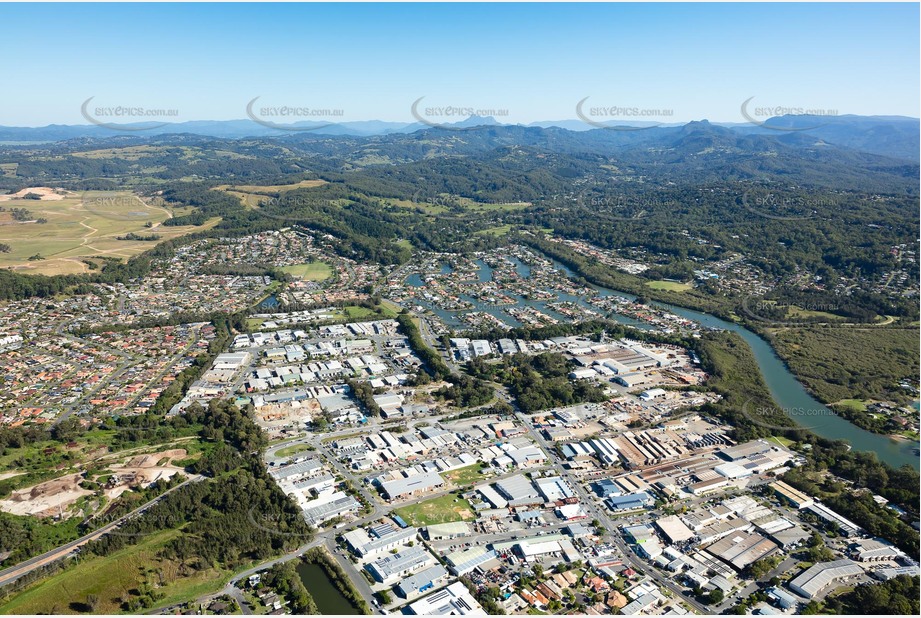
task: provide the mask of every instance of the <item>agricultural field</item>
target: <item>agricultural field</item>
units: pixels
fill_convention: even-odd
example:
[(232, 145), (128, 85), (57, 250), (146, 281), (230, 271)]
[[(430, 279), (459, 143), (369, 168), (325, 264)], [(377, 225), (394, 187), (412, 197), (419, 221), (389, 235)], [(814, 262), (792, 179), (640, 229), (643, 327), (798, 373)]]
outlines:
[(324, 185), (327, 181), (319, 180), (304, 180), (297, 183), (282, 185), (268, 185), (264, 186), (256, 185), (221, 185), (214, 187), (214, 190), (219, 190), (228, 193), (237, 197), (246, 208), (251, 209), (259, 207), (260, 205), (278, 194), (297, 189), (308, 188), (312, 188)]
[[(0, 268), (8, 268), (28, 274), (75, 274), (89, 272), (91, 268), (82, 260), (98, 256), (124, 260), (149, 249), (158, 241), (167, 240), (212, 227), (220, 221), (218, 217), (201, 226), (161, 226), (162, 222), (174, 215), (168, 209), (146, 202), (130, 192), (89, 192), (84, 194), (44, 188), (30, 188), (13, 195), (0, 195), (0, 244), (9, 246), (9, 252), (0, 252)], [(158, 235), (157, 241), (133, 240), (118, 240), (130, 232), (140, 236)], [(14, 218), (13, 209), (25, 209), (28, 218), (24, 220)], [(42, 199), (24, 199), (29, 193), (39, 195)]]
[(157, 599), (149, 605), (163, 606), (193, 598), (219, 588), (229, 574), (215, 569), (193, 572), (190, 576), (178, 561), (165, 559), (158, 555), (161, 549), (180, 533), (176, 529), (154, 534), (107, 556), (89, 558), (16, 594), (0, 606), (0, 614), (73, 614), (91, 612), (103, 614), (113, 614), (140, 610), (142, 598), (154, 595)]
[(329, 278), (334, 273), (332, 268), (328, 263), (318, 261), (304, 264), (300, 264), (282, 267), (281, 270), (301, 280), (316, 281), (323, 281)]
[(394, 510), (394, 514), (398, 515), (411, 526), (424, 526), (443, 523), (473, 520), (475, 516), (473, 508), (467, 501), (452, 494), (448, 494), (436, 498)]

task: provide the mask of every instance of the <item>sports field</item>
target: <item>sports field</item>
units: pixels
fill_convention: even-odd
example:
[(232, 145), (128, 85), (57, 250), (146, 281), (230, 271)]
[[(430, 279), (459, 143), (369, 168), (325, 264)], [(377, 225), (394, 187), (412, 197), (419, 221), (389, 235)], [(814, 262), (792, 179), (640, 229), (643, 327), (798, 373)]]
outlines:
[(473, 509), (465, 499), (457, 497), (451, 494), (447, 494), (427, 501), (396, 509), (394, 513), (399, 516), (411, 526), (424, 526), (434, 524), (471, 520), (475, 518)]
[(689, 283), (684, 283), (660, 280), (649, 282), (646, 285), (652, 289), (679, 292), (684, 292), (693, 288), (693, 285)]
[(332, 268), (328, 263), (318, 261), (304, 264), (300, 264), (282, 267), (281, 270), (301, 280), (318, 281), (322, 281), (330, 277), (334, 273)]
[[(32, 188), (21, 191), (17, 196), (0, 196), (0, 244), (9, 246), (9, 252), (0, 252), (0, 267), (28, 274), (72, 274), (89, 272), (91, 268), (80, 259), (95, 256), (126, 259), (152, 248), (159, 241), (167, 240), (216, 225), (220, 218), (215, 218), (202, 226), (161, 226), (162, 222), (174, 215), (166, 208), (148, 203), (129, 191), (79, 193), (43, 188)], [(158, 241), (117, 240), (131, 232), (141, 236), (158, 235)], [(14, 209), (24, 209), (28, 214), (20, 214), (18, 221), (13, 215)], [(41, 195), (41, 199), (22, 199), (29, 193)]]

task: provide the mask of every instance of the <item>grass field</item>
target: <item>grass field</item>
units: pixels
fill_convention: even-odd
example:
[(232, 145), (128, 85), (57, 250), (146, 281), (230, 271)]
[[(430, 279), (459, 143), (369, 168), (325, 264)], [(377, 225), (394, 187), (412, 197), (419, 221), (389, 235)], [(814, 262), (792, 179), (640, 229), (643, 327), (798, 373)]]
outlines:
[(214, 187), (214, 190), (221, 190), (237, 197), (243, 204), (247, 208), (256, 208), (262, 203), (274, 195), (302, 188), (311, 188), (324, 185), (327, 181), (319, 180), (305, 180), (301, 182), (284, 185), (269, 185), (265, 186), (253, 185), (221, 185)]
[(452, 494), (448, 494), (437, 498), (393, 510), (395, 515), (399, 515), (411, 526), (423, 526), (442, 523), (473, 520), (475, 516), (473, 509), (467, 501)]
[(176, 562), (159, 558), (157, 554), (164, 545), (180, 533), (175, 530), (157, 533), (106, 557), (94, 557), (72, 566), (63, 572), (46, 579), (14, 596), (0, 607), (1, 614), (72, 614), (89, 611), (92, 600), (92, 612), (102, 614), (123, 613), (122, 603), (138, 597), (138, 591), (149, 586), (165, 596), (156, 602), (160, 606), (194, 598), (220, 588), (229, 574), (215, 569), (195, 573), (191, 576), (180, 576), (180, 565)]
[(485, 466), (479, 463), (442, 474), (443, 478), (459, 486), (463, 486), (473, 484), (485, 478), (480, 472)]
[(646, 285), (652, 289), (679, 292), (684, 292), (693, 288), (692, 283), (683, 283), (660, 280), (658, 281), (647, 282)]
[[(73, 274), (89, 272), (89, 267), (80, 259), (98, 256), (126, 259), (152, 248), (156, 243), (152, 241), (124, 241), (116, 238), (132, 232), (142, 235), (155, 234), (165, 241), (193, 232), (213, 227), (221, 220), (216, 217), (202, 226), (184, 226), (170, 227), (159, 225), (173, 215), (164, 208), (149, 204), (129, 192), (91, 192), (84, 194), (68, 192), (63, 199), (49, 199), (37, 200), (17, 199), (0, 201), (0, 205), (8, 210), (12, 208), (26, 208), (35, 219), (46, 219), (47, 223), (23, 222), (14, 221), (8, 212), (0, 212), (0, 242), (11, 247), (10, 253), (0, 253), (0, 268), (8, 268), (28, 274)], [(144, 227), (147, 222), (152, 224), (152, 228)], [(43, 259), (29, 259), (37, 255)]]
[(505, 224), (505, 225), (489, 228), (477, 231), (475, 235), (485, 236), (483, 235), (501, 236), (505, 236), (511, 231), (512, 227), (510, 224)]
[(868, 401), (855, 399), (844, 399), (834, 403), (836, 405), (846, 407), (859, 411), (863, 412), (867, 410)]
[(311, 263), (286, 266), (282, 267), (281, 270), (301, 280), (318, 281), (323, 281), (333, 275), (333, 269), (329, 264), (322, 262), (311, 262)]
[(281, 449), (275, 453), (275, 456), (280, 458), (293, 456), (303, 452), (306, 452), (312, 450), (310, 445), (304, 444), (297, 444)]
[(772, 441), (782, 447), (788, 448), (795, 443), (791, 440), (784, 437), (778, 436), (773, 436), (769, 438), (768, 437), (768, 441)]

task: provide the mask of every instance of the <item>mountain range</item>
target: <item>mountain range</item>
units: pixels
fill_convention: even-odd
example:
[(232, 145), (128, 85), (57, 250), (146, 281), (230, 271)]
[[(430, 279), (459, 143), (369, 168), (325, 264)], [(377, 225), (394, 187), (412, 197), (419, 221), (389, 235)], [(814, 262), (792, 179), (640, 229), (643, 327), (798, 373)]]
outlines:
[(81, 138), (107, 139), (117, 135), (144, 137), (185, 134), (225, 139), (264, 138), (284, 138), (288, 136), (297, 141), (328, 136), (371, 137), (465, 130), (486, 127), (511, 129), (510, 134), (520, 134), (515, 129), (544, 129), (559, 137), (559, 131), (581, 133), (580, 142), (607, 146), (633, 144), (653, 143), (664, 135), (701, 126), (719, 127), (740, 137), (776, 137), (780, 143), (808, 145), (818, 148), (826, 145), (915, 162), (919, 162), (919, 119), (899, 116), (828, 116), (787, 115), (771, 118), (762, 123), (711, 123), (700, 121), (682, 124), (623, 123), (606, 129), (593, 127), (579, 120), (544, 121), (521, 125), (502, 124), (491, 117), (472, 116), (462, 121), (435, 128), (423, 123), (406, 123), (371, 120), (332, 124), (310, 123), (296, 123), (290, 126), (298, 130), (282, 130), (262, 125), (252, 120), (194, 121), (153, 125), (148, 123), (117, 125), (122, 130), (92, 125), (50, 125), (43, 127), (16, 127), (0, 126), (0, 143), (10, 145), (19, 143), (56, 142)]

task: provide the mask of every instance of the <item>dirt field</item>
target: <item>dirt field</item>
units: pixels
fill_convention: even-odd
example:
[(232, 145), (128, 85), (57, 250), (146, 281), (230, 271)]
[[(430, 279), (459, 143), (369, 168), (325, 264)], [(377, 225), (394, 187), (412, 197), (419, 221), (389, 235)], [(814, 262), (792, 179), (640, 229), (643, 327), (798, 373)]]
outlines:
[(92, 495), (92, 491), (81, 488), (79, 484), (84, 479), (80, 473), (65, 476), (30, 487), (14, 491), (9, 499), (0, 501), (0, 510), (16, 515), (32, 515), (38, 517), (49, 517), (64, 513), (71, 505), (82, 497)]
[[(85, 480), (83, 472), (64, 476), (29, 487), (13, 491), (10, 497), (0, 501), (0, 511), (18, 515), (30, 515), (38, 517), (62, 516), (66, 517), (71, 506), (83, 497), (94, 495), (94, 491), (81, 487), (80, 483)], [(108, 466), (111, 474), (104, 485), (99, 486), (99, 490), (111, 500), (138, 486), (147, 486), (161, 479), (168, 479), (182, 471), (181, 467), (174, 465), (173, 461), (183, 459), (188, 455), (185, 449), (172, 449), (150, 454), (137, 455), (120, 463), (115, 463)], [(91, 484), (96, 484), (98, 477), (86, 480)]]

